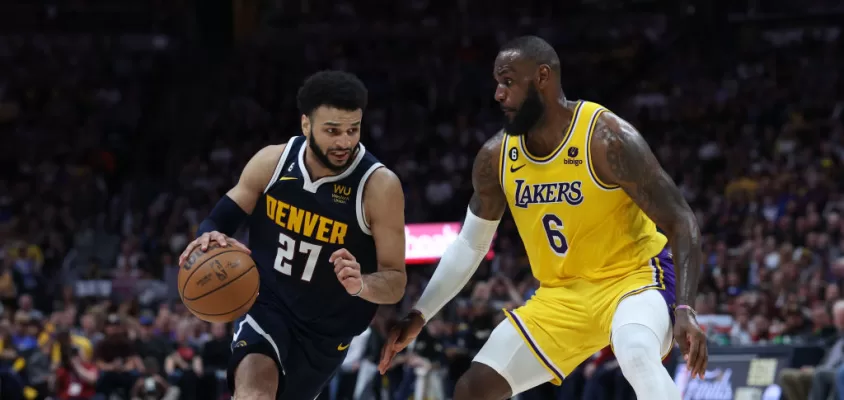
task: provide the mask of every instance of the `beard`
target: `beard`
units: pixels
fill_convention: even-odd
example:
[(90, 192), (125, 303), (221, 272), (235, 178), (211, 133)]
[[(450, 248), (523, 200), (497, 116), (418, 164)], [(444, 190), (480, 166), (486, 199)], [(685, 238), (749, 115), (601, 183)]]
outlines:
[[(315, 142), (313, 130), (311, 127), (308, 143), (309, 147), (315, 155), (316, 159), (325, 167), (334, 172), (342, 172), (351, 164), (356, 157), (359, 148), (359, 144), (355, 145), (353, 149), (337, 148), (329, 148), (325, 151)], [(327, 154), (332, 151), (344, 151), (346, 150), (350, 150), (350, 154), (346, 161), (341, 165), (337, 165), (331, 162)]]
[(519, 136), (525, 135), (533, 128), (534, 128), (543, 116), (545, 111), (544, 106), (535, 85), (531, 83), (528, 88), (525, 100), (516, 112), (512, 119), (506, 122), (504, 127), (507, 134)]

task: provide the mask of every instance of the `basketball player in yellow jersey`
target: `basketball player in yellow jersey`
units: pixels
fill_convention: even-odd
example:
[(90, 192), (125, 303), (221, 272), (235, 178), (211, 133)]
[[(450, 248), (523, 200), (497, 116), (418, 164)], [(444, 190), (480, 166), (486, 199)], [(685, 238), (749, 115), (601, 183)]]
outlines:
[[(509, 207), (527, 251), (534, 276), (541, 282), (538, 291), (524, 306), (505, 313), (508, 318), (495, 329), (469, 369), (457, 383), (454, 400), (502, 400), (549, 381), (558, 384), (587, 357), (611, 343), (620, 366), (640, 400), (680, 399), (680, 394), (661, 361), (676, 339), (693, 375), (703, 377), (707, 361), (706, 337), (696, 322), (691, 303), (696, 294), (701, 257), (697, 220), (670, 177), (663, 171), (643, 138), (632, 126), (597, 103), (566, 100), (560, 85), (560, 60), (551, 46), (538, 37), (521, 37), (505, 45), (496, 58), (493, 74), (498, 84), (495, 95), (508, 119), (503, 132), (488, 140), (475, 159), (472, 181), (475, 190), (459, 238), (446, 250), (433, 277), (411, 313), (394, 327), (383, 350), (380, 368), (383, 374), (395, 354), (414, 339), (426, 323), (465, 285), (486, 253), (505, 207)], [(657, 224), (668, 237), (657, 231)]]

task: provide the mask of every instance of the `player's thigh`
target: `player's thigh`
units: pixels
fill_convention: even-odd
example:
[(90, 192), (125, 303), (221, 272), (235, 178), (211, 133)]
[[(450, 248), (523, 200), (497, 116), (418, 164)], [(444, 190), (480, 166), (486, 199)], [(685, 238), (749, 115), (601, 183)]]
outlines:
[(293, 327), (289, 330), (291, 334), (291, 344), (284, 362), (286, 372), (285, 379), (287, 383), (277, 400), (312, 400), (318, 397), (338, 370), (346, 356), (353, 337), (329, 337), (317, 336)]
[(624, 326), (630, 324), (642, 325), (652, 332), (660, 343), (660, 355), (665, 356), (671, 349), (673, 344), (672, 319), (666, 300), (660, 292), (661, 291), (653, 289), (629, 296), (620, 301), (615, 310), (612, 320), (611, 338)]
[(272, 358), (260, 353), (248, 353), (239, 362), (235, 368), (234, 377), (234, 400), (276, 400), (278, 394), (280, 374), (277, 364)]
[(514, 325), (509, 320), (503, 320), (493, 331), (485, 344), (473, 360), (473, 364), (458, 384), (457, 391), (464, 393), (470, 398), (482, 400), (508, 398), (542, 384), (551, 381), (554, 377), (540, 361)]
[(285, 383), (285, 370), (284, 363), (290, 343), (290, 333), (282, 317), (265, 313), (259, 308), (254, 307), (245, 316), (235, 322), (235, 333), (232, 340), (232, 354), (229, 360), (229, 365), (227, 374), (229, 387), (237, 398), (253, 398), (245, 395), (274, 398), (283, 390)]
[[(336, 345), (329, 349), (316, 348), (315, 343), (302, 339), (295, 346), (291, 348), (285, 364), (287, 373), (285, 377), (287, 384), (277, 400), (313, 400), (324, 390), (331, 379), (339, 369), (345, 357), (346, 352), (337, 350)], [(325, 354), (325, 350), (333, 350), (334, 354)]]

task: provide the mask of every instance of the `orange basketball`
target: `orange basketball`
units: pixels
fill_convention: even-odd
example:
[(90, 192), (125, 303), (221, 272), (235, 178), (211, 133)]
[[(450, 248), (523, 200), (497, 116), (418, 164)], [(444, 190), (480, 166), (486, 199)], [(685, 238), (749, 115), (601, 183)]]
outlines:
[(258, 270), (255, 263), (248, 254), (232, 246), (221, 247), (217, 244), (211, 244), (205, 252), (198, 248), (190, 255), (179, 272), (178, 281), (178, 290), (182, 301), (189, 310), (200, 319), (210, 322), (231, 322), (246, 313), (256, 300), (260, 282)]

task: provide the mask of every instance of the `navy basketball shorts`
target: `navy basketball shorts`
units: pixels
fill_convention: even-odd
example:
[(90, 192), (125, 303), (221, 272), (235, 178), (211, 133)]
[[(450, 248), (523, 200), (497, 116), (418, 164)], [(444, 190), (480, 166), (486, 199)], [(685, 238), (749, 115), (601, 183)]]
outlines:
[(319, 394), (339, 368), (345, 357), (351, 338), (332, 339), (328, 338), (317, 338), (306, 334), (295, 328), (288, 317), (267, 305), (256, 303), (247, 314), (236, 321), (234, 327), (235, 331), (231, 345), (232, 352), (227, 373), (228, 385), (233, 394), (235, 389), (235, 372), (242, 360), (248, 355), (253, 353), (262, 354), (274, 360), (279, 372), (279, 384), (276, 396), (277, 400), (314, 400)]

